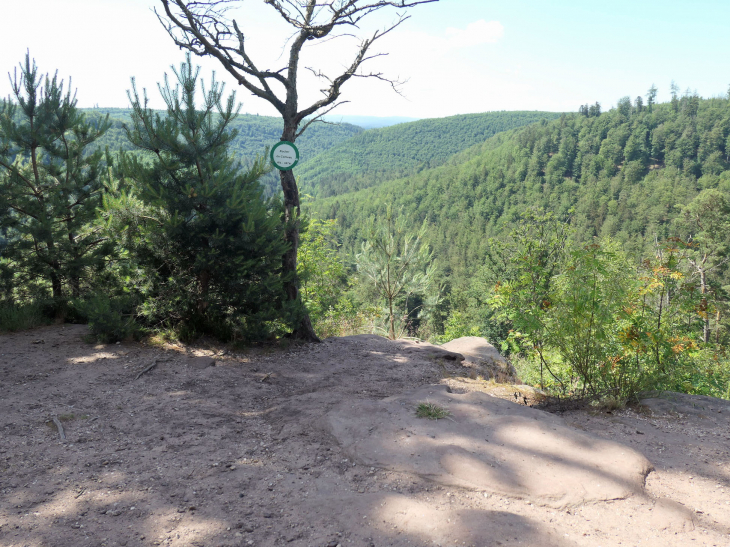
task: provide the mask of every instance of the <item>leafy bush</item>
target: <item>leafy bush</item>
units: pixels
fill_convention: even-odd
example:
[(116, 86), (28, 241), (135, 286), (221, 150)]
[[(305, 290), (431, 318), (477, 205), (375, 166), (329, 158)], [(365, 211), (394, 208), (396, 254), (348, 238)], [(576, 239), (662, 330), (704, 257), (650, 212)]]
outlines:
[(444, 326), (444, 335), (433, 337), (437, 344), (442, 344), (461, 337), (472, 336), (482, 336), (479, 327), (472, 325), (464, 313), (454, 310), (449, 316)]
[(329, 308), (322, 316), (317, 318), (314, 324), (315, 331), (322, 339), (334, 336), (343, 336), (367, 333), (373, 333), (376, 329), (376, 324), (382, 315), (379, 309), (371, 306), (357, 306), (350, 299), (344, 298), (334, 306)]
[(659, 386), (663, 389), (682, 392), (690, 394), (701, 395), (730, 399), (730, 358), (726, 350), (707, 347), (692, 352), (688, 359), (685, 359), (666, 384)]
[(502, 283), (496, 286), (491, 305), (511, 322), (513, 329), (510, 336), (525, 358), (520, 375), (533, 381), (539, 366), (540, 386), (563, 397), (600, 399), (609, 396), (623, 402), (634, 398), (647, 389), (666, 389), (668, 385), (686, 391), (693, 389), (721, 391), (720, 384), (707, 385), (707, 373), (702, 387), (691, 382), (683, 371), (697, 371), (695, 357), (699, 348), (697, 323), (703, 309), (699, 293), (682, 270), (684, 257), (672, 242), (658, 249), (655, 258), (645, 260), (639, 268), (633, 267), (615, 241), (605, 240), (582, 246), (569, 243), (565, 237), (545, 237), (554, 234), (567, 234), (567, 226), (553, 216), (530, 213), (524, 216), (521, 226), (512, 233), (512, 242), (504, 247), (512, 261)]
[(104, 343), (112, 343), (126, 339), (139, 331), (131, 312), (133, 304), (128, 297), (110, 297), (104, 294), (96, 294), (87, 299), (74, 302), (74, 308), (88, 321), (91, 336), (97, 341)]

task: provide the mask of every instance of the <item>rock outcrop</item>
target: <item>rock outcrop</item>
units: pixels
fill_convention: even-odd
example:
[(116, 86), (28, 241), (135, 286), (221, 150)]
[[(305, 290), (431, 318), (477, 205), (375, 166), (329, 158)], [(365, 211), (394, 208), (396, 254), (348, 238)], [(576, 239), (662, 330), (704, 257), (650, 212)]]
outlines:
[[(511, 403), (483, 393), (450, 393), (446, 386), (434, 385), (378, 401), (370, 400), (349, 401), (337, 407), (327, 415), (331, 432), (352, 457), (364, 465), (415, 474), (446, 486), (454, 486), (531, 501), (543, 505), (562, 508), (593, 502), (626, 498), (643, 491), (646, 477), (653, 467), (644, 456), (625, 445), (597, 438), (567, 426), (561, 418), (543, 411)], [(433, 420), (415, 417), (417, 405), (427, 402), (448, 409), (448, 418)]]
[(458, 338), (440, 346), (445, 350), (463, 355), (465, 359), (464, 365), (474, 367), (486, 379), (493, 379), (500, 383), (518, 383), (516, 371), (512, 365), (501, 355), (497, 349), (484, 338), (470, 336)]

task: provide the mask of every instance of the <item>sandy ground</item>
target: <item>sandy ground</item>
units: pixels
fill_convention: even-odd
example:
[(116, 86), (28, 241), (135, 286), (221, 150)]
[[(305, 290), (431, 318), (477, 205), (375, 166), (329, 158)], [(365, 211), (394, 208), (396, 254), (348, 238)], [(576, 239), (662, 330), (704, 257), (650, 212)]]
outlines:
[[(575, 410), (558, 416), (469, 392), (489, 389), (513, 401), (514, 387), (494, 388), (466, 377), (470, 371), (427, 346), (369, 336), (330, 339), (321, 344), (227, 353), (223, 347), (154, 347), (133, 343), (103, 346), (84, 343), (85, 326), (49, 327), (0, 337), (0, 547), (148, 545), (193, 546), (479, 546), (730, 546), (730, 405), (727, 401), (687, 396), (647, 400), (639, 407), (606, 414)], [(489, 420), (494, 434), (469, 452), (476, 458), (494, 444), (494, 472), (523, 474), (522, 488), (498, 488), (477, 469), (455, 481), (449, 473), (422, 467), (414, 451), (381, 453), (366, 443), (368, 438), (385, 446), (389, 434), (431, 440), (457, 423), (464, 436), (471, 433), (457, 412), (470, 407), (474, 420)], [(630, 466), (651, 462), (643, 474), (629, 473), (634, 486), (614, 495), (586, 495), (570, 481), (590, 467), (572, 456), (577, 443), (596, 454), (592, 469), (603, 469), (610, 450), (624, 447)], [(530, 469), (516, 460), (538, 456), (546, 445), (543, 433), (572, 439), (559, 458), (535, 463), (535, 477), (553, 473), (553, 484), (578, 496), (551, 501), (523, 477)], [(454, 405), (454, 417), (430, 423), (414, 416), (407, 404), (431, 388), (435, 397), (449, 397)], [(342, 434), (343, 416), (374, 424), (357, 438)], [(533, 427), (534, 439), (512, 426), (515, 415), (552, 427)], [(398, 415), (390, 422), (374, 415), (389, 408)], [(67, 439), (61, 441), (53, 416), (61, 422)], [(452, 435), (449, 446), (463, 442)], [(620, 471), (623, 459), (611, 463)]]

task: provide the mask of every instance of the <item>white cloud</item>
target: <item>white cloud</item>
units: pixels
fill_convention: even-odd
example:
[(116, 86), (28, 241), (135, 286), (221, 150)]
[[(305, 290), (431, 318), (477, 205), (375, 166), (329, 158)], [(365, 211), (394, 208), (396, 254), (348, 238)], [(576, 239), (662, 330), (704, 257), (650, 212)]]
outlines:
[(452, 27), (447, 28), (446, 33), (449, 48), (464, 48), (489, 43), (495, 43), (504, 35), (504, 26), (498, 21), (486, 21), (482, 19), (467, 25), (466, 29), (460, 29)]

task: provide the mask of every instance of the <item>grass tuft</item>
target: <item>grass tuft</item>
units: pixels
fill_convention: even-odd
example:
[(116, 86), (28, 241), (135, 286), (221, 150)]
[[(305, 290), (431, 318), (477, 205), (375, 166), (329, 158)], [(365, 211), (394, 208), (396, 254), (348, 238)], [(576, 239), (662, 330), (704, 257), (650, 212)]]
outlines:
[(433, 403), (425, 402), (418, 405), (416, 411), (416, 416), (420, 418), (426, 418), (434, 420), (446, 418), (451, 414), (447, 409)]
[(20, 305), (4, 304), (0, 305), (0, 332), (14, 332), (31, 329), (40, 326), (50, 324), (49, 318), (45, 316), (42, 303), (31, 303)]

